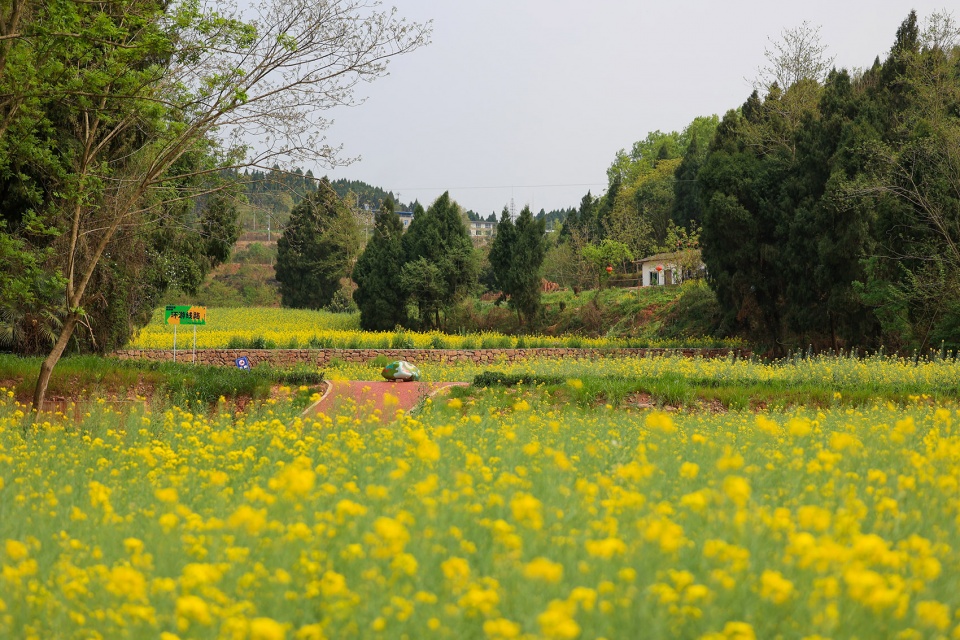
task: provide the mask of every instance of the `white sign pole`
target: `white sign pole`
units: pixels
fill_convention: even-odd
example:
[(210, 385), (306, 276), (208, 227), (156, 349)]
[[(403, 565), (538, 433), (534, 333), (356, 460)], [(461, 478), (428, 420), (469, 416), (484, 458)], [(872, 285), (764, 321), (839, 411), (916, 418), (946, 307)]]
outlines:
[(174, 324), (174, 331), (173, 354), (173, 361), (175, 364), (176, 360), (177, 338), (177, 324)]
[(196, 345), (197, 327), (195, 324), (193, 327), (193, 363), (195, 366), (196, 362)]

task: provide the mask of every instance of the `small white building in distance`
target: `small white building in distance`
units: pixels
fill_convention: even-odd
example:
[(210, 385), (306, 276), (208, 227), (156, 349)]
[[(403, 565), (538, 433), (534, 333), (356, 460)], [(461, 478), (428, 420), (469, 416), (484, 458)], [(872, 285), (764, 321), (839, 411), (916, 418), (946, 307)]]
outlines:
[(705, 267), (700, 259), (700, 252), (696, 249), (676, 252), (655, 254), (637, 261), (641, 272), (641, 286), (659, 286), (679, 284), (686, 278), (694, 277), (705, 272)]

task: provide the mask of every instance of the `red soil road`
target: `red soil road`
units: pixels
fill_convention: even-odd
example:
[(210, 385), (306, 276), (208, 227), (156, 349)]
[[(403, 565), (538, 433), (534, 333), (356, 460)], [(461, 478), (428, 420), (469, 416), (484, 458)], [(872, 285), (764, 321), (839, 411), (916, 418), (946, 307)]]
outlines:
[(341, 415), (348, 415), (364, 420), (376, 413), (382, 422), (389, 422), (393, 420), (397, 409), (402, 409), (407, 412), (414, 408), (421, 400), (444, 392), (452, 386), (467, 386), (464, 382), (444, 382), (436, 383), (414, 382), (364, 381), (327, 381), (328, 388), (319, 401), (305, 410), (304, 417), (314, 417), (321, 413), (328, 416)]

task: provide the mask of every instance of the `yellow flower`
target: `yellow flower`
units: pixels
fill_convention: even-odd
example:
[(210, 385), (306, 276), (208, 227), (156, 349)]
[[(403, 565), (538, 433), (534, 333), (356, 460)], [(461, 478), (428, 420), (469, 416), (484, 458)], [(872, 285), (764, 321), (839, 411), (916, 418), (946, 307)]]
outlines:
[(521, 632), (520, 625), (504, 618), (498, 618), (485, 621), (483, 627), (483, 631), (490, 640), (509, 640), (519, 637)]
[(524, 577), (534, 580), (540, 580), (549, 583), (558, 583), (563, 577), (564, 570), (563, 565), (542, 557), (538, 557), (525, 565), (523, 571)]
[(410, 534), (402, 523), (395, 519), (387, 517), (379, 517), (374, 522), (373, 528), (374, 532), (372, 536), (368, 536), (364, 539), (376, 547), (370, 552), (373, 557), (384, 558), (392, 558), (402, 552), (410, 538)]
[(265, 528), (267, 523), (266, 514), (266, 509), (255, 509), (248, 505), (244, 504), (239, 506), (227, 519), (227, 523), (230, 527), (244, 530), (251, 535), (259, 535)]
[(812, 432), (812, 422), (806, 418), (794, 417), (787, 422), (787, 429), (790, 435), (796, 437), (804, 437), (808, 435)]
[(675, 433), (677, 429), (676, 425), (670, 415), (666, 413), (658, 411), (652, 411), (646, 416), (645, 421), (646, 426), (652, 430), (667, 434)]
[(284, 640), (286, 633), (286, 626), (273, 619), (265, 617), (258, 617), (250, 620), (249, 631), (249, 640)]
[(174, 488), (165, 488), (161, 489), (156, 489), (154, 493), (156, 499), (161, 502), (166, 503), (174, 503), (178, 501), (178, 491)]
[(573, 618), (573, 605), (564, 601), (554, 600), (548, 606), (547, 610), (536, 618), (544, 637), (551, 640), (572, 640), (579, 637), (581, 630), (580, 626)]
[(539, 530), (543, 527), (542, 504), (535, 496), (524, 493), (518, 493), (511, 499), (510, 506), (513, 517), (517, 523), (524, 525), (534, 530)]
[(178, 597), (175, 607), (178, 628), (181, 632), (189, 629), (192, 623), (196, 623), (209, 626), (212, 622), (212, 618), (209, 606), (204, 600), (197, 596), (191, 595)]
[(587, 540), (585, 543), (586, 550), (589, 556), (604, 559), (610, 559), (615, 555), (623, 554), (627, 548), (625, 543), (621, 539), (613, 537), (599, 540)]
[(450, 584), (454, 591), (460, 591), (465, 588), (469, 581), (471, 571), (467, 560), (459, 557), (451, 557), (441, 563), (441, 570), (444, 576)]
[(417, 458), (425, 462), (437, 462), (440, 458), (441, 454), (439, 446), (432, 440), (425, 438), (418, 443), (415, 452)]
[(137, 570), (128, 566), (119, 566), (111, 568), (106, 584), (107, 591), (116, 596), (125, 597), (133, 601), (147, 602), (147, 596), (146, 589), (147, 583), (146, 578)]
[(588, 587), (575, 587), (571, 592), (568, 598), (568, 602), (573, 603), (580, 607), (585, 611), (592, 611), (595, 607), (597, 599), (597, 591)]
[(305, 456), (300, 456), (290, 464), (286, 465), (277, 475), (268, 482), (268, 487), (273, 490), (282, 492), (287, 498), (296, 499), (306, 496), (314, 487), (317, 476), (312, 468), (312, 461)]
[(771, 570), (765, 570), (761, 576), (760, 596), (776, 604), (782, 604), (791, 598), (794, 592), (794, 587), (792, 582), (783, 577), (780, 572)]
[(17, 540), (7, 539), (5, 542), (5, 552), (8, 559), (14, 562), (20, 562), (28, 556), (28, 549), (25, 544)]
[(458, 605), (462, 608), (469, 614), (473, 614), (478, 613), (483, 615), (487, 615), (493, 612), (500, 600), (499, 595), (495, 589), (476, 586), (469, 589), (458, 601)]
[(103, 506), (105, 510), (110, 510), (110, 504), (109, 500), (112, 490), (108, 487), (97, 481), (91, 481), (88, 486), (91, 506), (95, 508)]
[(750, 499), (751, 493), (751, 488), (748, 480), (739, 476), (726, 476), (723, 481), (723, 491), (732, 502), (739, 507), (744, 507)]
[(756, 636), (753, 627), (749, 623), (737, 621), (730, 621), (725, 624), (723, 634), (727, 640), (756, 640)]
[(948, 628), (951, 622), (950, 608), (949, 605), (936, 601), (927, 600), (918, 602), (915, 607), (917, 617), (923, 626), (930, 628), (936, 629), (942, 632)]
[(297, 630), (294, 636), (296, 640), (326, 640), (322, 625), (318, 623), (312, 623), (304, 626)]
[(696, 478), (699, 472), (699, 465), (695, 463), (691, 462), (685, 462), (681, 465), (679, 473), (681, 477), (687, 479), (692, 479)]
[(759, 431), (765, 434), (773, 436), (779, 435), (780, 431), (780, 425), (774, 421), (762, 415), (758, 414), (755, 419), (755, 423)]

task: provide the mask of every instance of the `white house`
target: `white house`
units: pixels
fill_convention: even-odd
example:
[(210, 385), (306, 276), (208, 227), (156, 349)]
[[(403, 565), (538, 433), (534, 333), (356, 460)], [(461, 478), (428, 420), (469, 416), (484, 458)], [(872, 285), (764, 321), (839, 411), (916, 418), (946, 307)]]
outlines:
[(488, 238), (495, 235), (497, 223), (492, 221), (484, 220), (470, 220), (468, 223), (468, 229), (470, 237), (484, 237)]
[(684, 270), (690, 271), (692, 267), (698, 271), (704, 271), (705, 267), (700, 260), (699, 251), (692, 250), (656, 254), (642, 259), (636, 262), (640, 266), (641, 276), (641, 286), (658, 286), (678, 284), (686, 277), (692, 277), (690, 273), (684, 274)]

